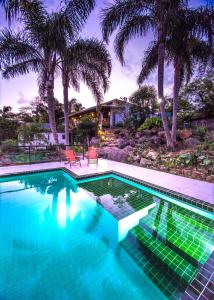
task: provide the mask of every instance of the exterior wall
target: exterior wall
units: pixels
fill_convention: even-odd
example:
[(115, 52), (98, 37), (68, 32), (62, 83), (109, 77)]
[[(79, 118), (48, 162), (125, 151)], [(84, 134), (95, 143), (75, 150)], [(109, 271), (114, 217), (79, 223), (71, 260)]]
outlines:
[(123, 123), (128, 116), (129, 116), (130, 110), (130, 106), (128, 103), (121, 106), (121, 111), (114, 111), (114, 110), (113, 108), (111, 114), (110, 119), (110, 123), (111, 127), (115, 126), (120, 123)]
[[(55, 144), (54, 140), (53, 135), (52, 133), (44, 133), (44, 135), (46, 138), (49, 144)], [(63, 133), (58, 133), (58, 136), (59, 144), (63, 144), (63, 145), (67, 144), (65, 142), (65, 134)]]
[[(38, 140), (35, 140), (30, 143), (22, 144), (24, 143), (19, 142), (19, 145), (28, 146), (46, 145), (50, 144), (53, 145), (55, 144), (53, 136), (54, 135), (50, 132), (51, 133), (43, 133), (43, 135), (47, 142)], [(67, 144), (65, 142), (65, 134), (63, 133), (58, 133), (58, 136), (59, 144), (63, 144), (63, 145)]]

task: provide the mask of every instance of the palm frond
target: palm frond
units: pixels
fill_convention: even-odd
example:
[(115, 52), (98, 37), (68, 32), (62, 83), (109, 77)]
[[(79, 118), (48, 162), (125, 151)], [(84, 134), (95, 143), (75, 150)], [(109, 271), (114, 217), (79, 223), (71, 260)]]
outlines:
[(16, 63), (20, 61), (28, 60), (33, 58), (36, 59), (41, 59), (42, 57), (40, 51), (31, 44), (29, 40), (27, 35), (24, 35), (20, 33), (15, 33), (10, 30), (6, 29), (5, 29), (0, 32), (0, 63), (3, 64), (9, 64)]
[(118, 27), (122, 26), (134, 16), (139, 15), (144, 12), (145, 13), (152, 10), (152, 1), (148, 0), (142, 1), (144, 0), (115, 0), (115, 1), (102, 10), (102, 22), (101, 22), (103, 38), (107, 43), (110, 36)]
[(4, 79), (7, 79), (14, 78), (20, 75), (24, 75), (32, 71), (35, 72), (39, 72), (40, 68), (40, 61), (39, 61), (36, 59), (33, 59), (26, 61), (11, 65), (5, 65), (2, 71), (2, 75)]
[(98, 82), (93, 79), (95, 79), (93, 75), (92, 77), (88, 72), (82, 72), (81, 76), (82, 80), (88, 87), (91, 91), (95, 99), (98, 106), (103, 100), (103, 95), (101, 90), (100, 87), (99, 83), (96, 83)]
[(76, 31), (78, 32), (82, 27), (85, 23), (89, 15), (94, 8), (95, 6), (95, 0), (66, 0), (64, 1), (66, 5), (64, 8), (64, 12), (70, 21), (70, 22), (75, 30)]
[(115, 39), (114, 46), (116, 54), (120, 60), (121, 64), (124, 64), (124, 48), (131, 38), (138, 36), (142, 36), (146, 34), (150, 28), (151, 29), (153, 26), (153, 22), (150, 16), (134, 16), (124, 24), (120, 29)]
[(17, 17), (20, 11), (20, 1), (22, 0), (0, 0), (0, 6), (1, 4), (5, 12), (6, 16), (6, 18), (9, 22), (9, 23), (16, 17)]
[(145, 52), (144, 57), (142, 64), (141, 72), (140, 73), (137, 80), (138, 84), (142, 84), (143, 82), (148, 76), (156, 67), (158, 63), (158, 43), (156, 42), (151, 42), (148, 48)]
[(70, 46), (69, 51), (70, 53), (69, 60), (72, 61), (83, 63), (85, 62), (90, 63), (88, 62), (95, 64), (100, 68), (103, 70), (110, 76), (112, 67), (111, 61), (111, 57), (109, 53), (104, 44), (96, 39), (92, 38), (90, 39), (81, 39), (77, 40), (74, 44)]

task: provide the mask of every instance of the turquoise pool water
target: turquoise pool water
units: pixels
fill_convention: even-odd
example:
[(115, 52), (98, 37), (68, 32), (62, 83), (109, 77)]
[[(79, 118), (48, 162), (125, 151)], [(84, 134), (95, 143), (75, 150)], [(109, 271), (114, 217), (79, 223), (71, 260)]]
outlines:
[(21, 299), (63, 299), (109, 300), (124, 299), (156, 300), (167, 299), (164, 295), (135, 262), (125, 250), (117, 241), (114, 234), (117, 224), (117, 220), (97, 202), (92, 198), (84, 187), (77, 186), (75, 180), (62, 171), (52, 171), (0, 179), (0, 300)]

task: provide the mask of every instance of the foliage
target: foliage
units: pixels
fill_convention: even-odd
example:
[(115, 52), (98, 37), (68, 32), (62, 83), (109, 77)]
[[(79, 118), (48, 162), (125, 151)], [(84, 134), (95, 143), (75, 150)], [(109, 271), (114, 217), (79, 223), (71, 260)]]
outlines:
[(152, 86), (146, 85), (141, 87), (136, 91), (129, 97), (129, 101), (133, 104), (134, 104), (131, 108), (131, 113), (134, 114), (139, 115), (141, 121), (142, 123), (145, 119), (145, 118), (152, 114), (154, 114), (157, 108), (158, 108), (157, 103), (157, 97), (155, 88)]
[(73, 98), (69, 101), (68, 106), (68, 110), (69, 114), (73, 112), (78, 112), (84, 109), (83, 105), (81, 105), (83, 104), (79, 102), (76, 98)]
[(213, 114), (214, 108), (214, 74), (213, 72), (204, 77), (200, 78), (200, 77), (195, 79), (190, 83), (183, 88), (180, 95), (181, 99), (182, 99), (190, 104), (193, 108), (196, 111), (205, 113), (208, 116)]
[(165, 159), (164, 165), (169, 168), (184, 167), (197, 167), (197, 166), (201, 167), (205, 167), (210, 169), (214, 166), (214, 162), (213, 159), (209, 158), (207, 154), (206, 153), (202, 153), (199, 151), (198, 151), (191, 153), (187, 153), (178, 155), (175, 157), (170, 158), (166, 160)]
[(214, 151), (214, 142), (212, 141), (204, 141), (204, 142), (198, 145), (197, 147), (198, 151)]
[(86, 116), (86, 117), (81, 118), (81, 119), (78, 125), (77, 126), (77, 135), (82, 139), (87, 141), (87, 144), (89, 144), (89, 140), (96, 135), (97, 131), (97, 123), (94, 122), (91, 118)]
[(197, 132), (201, 140), (203, 140), (205, 138), (207, 131), (207, 127), (200, 126), (202, 127), (198, 127)]
[(0, 115), (0, 144), (1, 142), (7, 139), (16, 139), (18, 138), (18, 134), (17, 130), (18, 126), (18, 122), (15, 120), (8, 119)]
[(144, 131), (145, 129), (160, 128), (162, 127), (162, 122), (161, 118), (155, 117), (150, 117), (152, 118), (147, 118), (144, 122), (139, 128), (140, 131)]
[(35, 141), (38, 141), (38, 145), (41, 142), (48, 143), (47, 139), (46, 138), (43, 133), (47, 131), (41, 125), (32, 123), (28, 123), (30, 124), (23, 124), (23, 125), (20, 129), (19, 139), (21, 143), (26, 144), (31, 143)]
[(5, 139), (5, 140), (1, 142), (1, 151), (3, 152), (10, 153), (8, 152), (13, 152), (14, 150), (14, 146), (18, 145), (17, 144), (17, 140), (13, 139)]

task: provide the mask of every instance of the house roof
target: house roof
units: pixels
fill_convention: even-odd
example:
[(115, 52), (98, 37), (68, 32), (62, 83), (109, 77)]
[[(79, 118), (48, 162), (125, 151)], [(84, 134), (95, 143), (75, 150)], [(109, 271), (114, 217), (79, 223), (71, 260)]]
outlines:
[[(132, 104), (126, 101), (118, 99), (114, 99), (106, 102), (101, 103), (100, 106), (103, 107), (118, 107), (115, 105), (113, 105), (113, 101), (116, 101), (121, 103), (122, 105), (122, 103), (132, 105)], [(69, 117), (73, 117), (78, 116), (82, 114), (88, 113), (93, 111), (97, 109), (97, 108), (96, 104), (95, 106), (90, 107), (86, 109), (84, 109), (80, 111), (71, 113), (69, 116)]]

